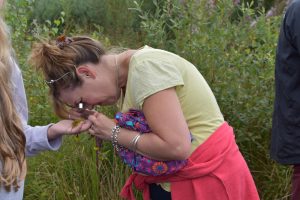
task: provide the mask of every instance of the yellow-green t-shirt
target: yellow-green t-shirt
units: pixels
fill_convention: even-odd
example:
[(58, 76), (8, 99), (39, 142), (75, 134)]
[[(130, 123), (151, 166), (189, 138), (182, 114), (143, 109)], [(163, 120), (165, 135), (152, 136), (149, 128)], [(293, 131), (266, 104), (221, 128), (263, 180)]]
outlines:
[(177, 55), (166, 51), (145, 46), (139, 50), (132, 56), (130, 61), (125, 95), (122, 106), (122, 111), (125, 112), (132, 108), (141, 110), (144, 100), (151, 95), (168, 88), (175, 87), (180, 104), (189, 129), (193, 136), (192, 147), (191, 151), (195, 150), (202, 143), (225, 121), (216, 100), (210, 88), (205, 80), (194, 65)]

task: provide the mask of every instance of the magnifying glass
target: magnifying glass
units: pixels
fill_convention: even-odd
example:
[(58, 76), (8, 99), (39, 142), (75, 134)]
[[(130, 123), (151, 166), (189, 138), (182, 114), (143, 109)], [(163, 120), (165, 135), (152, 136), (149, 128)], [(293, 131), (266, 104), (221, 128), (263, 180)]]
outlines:
[(83, 110), (84, 106), (82, 102), (81, 101), (78, 105), (78, 109), (81, 110)]
[(85, 108), (84, 104), (85, 103), (81, 102), (79, 103), (78, 104), (78, 110), (81, 114), (81, 116), (87, 119), (89, 115), (95, 114), (94, 113), (95, 111)]

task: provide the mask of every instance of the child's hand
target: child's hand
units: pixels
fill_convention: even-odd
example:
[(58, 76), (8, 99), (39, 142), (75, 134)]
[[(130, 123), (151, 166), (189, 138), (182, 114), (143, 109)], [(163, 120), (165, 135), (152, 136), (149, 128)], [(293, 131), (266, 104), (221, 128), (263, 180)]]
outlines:
[(72, 123), (72, 127), (74, 128), (78, 126), (80, 123), (84, 121), (85, 120), (80, 118), (78, 119), (74, 119)]
[(49, 127), (48, 132), (48, 138), (49, 140), (54, 139), (62, 135), (73, 135), (78, 134), (82, 132), (86, 131), (91, 127), (92, 123), (88, 120), (77, 119), (75, 120), (62, 120), (53, 125)]

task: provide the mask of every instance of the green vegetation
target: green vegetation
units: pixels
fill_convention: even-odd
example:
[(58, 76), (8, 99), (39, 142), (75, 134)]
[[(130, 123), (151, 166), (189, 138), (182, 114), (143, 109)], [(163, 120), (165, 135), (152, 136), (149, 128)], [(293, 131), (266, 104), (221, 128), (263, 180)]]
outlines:
[[(261, 198), (265, 200), (288, 199), (291, 173), (290, 168), (274, 163), (269, 157), (269, 144), (270, 138), (274, 91), (274, 59), (281, 16), (266, 19), (263, 7), (252, 6), (246, 3), (236, 8), (229, 0), (218, 1), (216, 6), (210, 7), (203, 1), (188, 1), (184, 4), (169, 0), (161, 1), (146, 1), (143, 5), (141, 1), (95, 0), (82, 1), (76, 0), (53, 0), (50, 4), (44, 0), (37, 1), (31, 0), (9, 0), (7, 6), (6, 19), (11, 27), (13, 43), (17, 57), (23, 72), (30, 109), (30, 124), (35, 125), (42, 125), (57, 120), (53, 113), (47, 97), (47, 88), (40, 76), (34, 72), (26, 62), (32, 43), (40, 37), (54, 37), (64, 33), (73, 35), (82, 34), (87, 34), (102, 41), (107, 47), (118, 46), (137, 48), (144, 44), (169, 50), (183, 56), (196, 65), (208, 82), (213, 90), (226, 120), (234, 127), (239, 146), (248, 163), (258, 188)], [(118, 199), (118, 193), (130, 173), (129, 169), (123, 165), (113, 152), (110, 144), (104, 144), (99, 157), (100, 163), (96, 166), (95, 140), (86, 135), (80, 135), (79, 138), (68, 137), (64, 139), (63, 147), (57, 152), (46, 152), (41, 155), (28, 159), (29, 169), (25, 189), (25, 200), (46, 199), (71, 200)], [(100, 108), (112, 117), (115, 108)]]

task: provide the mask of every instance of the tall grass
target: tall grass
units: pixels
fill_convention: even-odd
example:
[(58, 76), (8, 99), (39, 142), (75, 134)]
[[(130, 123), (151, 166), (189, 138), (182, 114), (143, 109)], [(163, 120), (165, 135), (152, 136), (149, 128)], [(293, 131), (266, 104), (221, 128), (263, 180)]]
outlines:
[(29, 165), (29, 173), (26, 181), (25, 198), (23, 199), (62, 199), (66, 200), (101, 199), (119, 199), (118, 191), (120, 191), (121, 187), (124, 183), (125, 177), (129, 175), (129, 169), (122, 165), (117, 157), (111, 153), (109, 147), (104, 147), (103, 151), (100, 155), (100, 161), (98, 167), (99, 172), (97, 172), (95, 149), (95, 140), (86, 135), (83, 135), (78, 138), (67, 137), (62, 148), (57, 152), (47, 152), (37, 157), (28, 159)]

